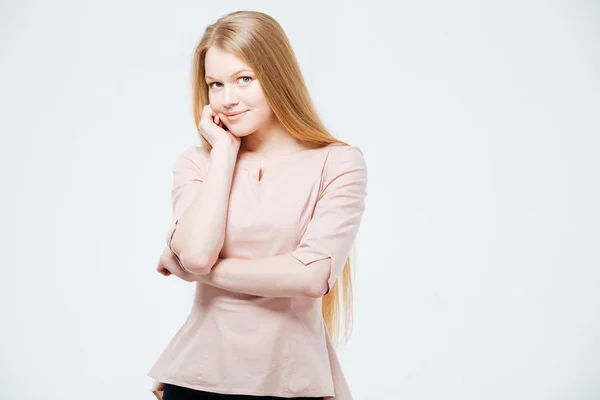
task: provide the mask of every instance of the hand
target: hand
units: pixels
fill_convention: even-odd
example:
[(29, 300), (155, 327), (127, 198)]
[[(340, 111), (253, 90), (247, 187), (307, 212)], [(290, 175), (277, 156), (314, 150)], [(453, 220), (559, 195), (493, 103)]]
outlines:
[(178, 259), (175, 254), (171, 251), (169, 247), (165, 247), (165, 248), (159, 259), (159, 262), (157, 266), (157, 271), (163, 275), (166, 276), (174, 275), (188, 282), (194, 282), (198, 280), (199, 275), (193, 274), (184, 270), (181, 266)]
[(210, 105), (205, 105), (202, 111), (198, 127), (202, 136), (208, 141), (213, 148), (227, 146), (231, 146), (238, 152), (241, 143), (241, 139), (227, 130), (223, 129), (224, 123)]

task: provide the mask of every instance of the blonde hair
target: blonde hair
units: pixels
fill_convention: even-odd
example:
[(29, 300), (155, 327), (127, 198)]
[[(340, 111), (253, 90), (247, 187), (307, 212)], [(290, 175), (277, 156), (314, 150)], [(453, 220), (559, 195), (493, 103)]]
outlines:
[[(198, 127), (203, 106), (209, 104), (208, 93), (208, 86), (205, 81), (205, 58), (207, 50), (212, 47), (235, 54), (239, 58), (251, 67), (255, 73), (269, 105), (283, 129), (296, 139), (311, 146), (319, 147), (331, 144), (349, 145), (333, 137), (327, 130), (318, 116), (311, 100), (297, 60), (286, 35), (279, 23), (269, 15), (255, 11), (237, 11), (225, 15), (207, 27), (194, 53), (192, 74), (193, 90), (193, 114), (196, 128)], [(322, 314), (328, 331), (333, 341), (337, 343), (340, 333), (341, 304), (344, 308), (344, 341), (348, 340), (351, 331), (352, 315), (352, 281), (350, 256), (344, 266), (342, 273), (327, 295), (322, 298)], [(200, 135), (203, 145), (210, 149), (210, 144)]]

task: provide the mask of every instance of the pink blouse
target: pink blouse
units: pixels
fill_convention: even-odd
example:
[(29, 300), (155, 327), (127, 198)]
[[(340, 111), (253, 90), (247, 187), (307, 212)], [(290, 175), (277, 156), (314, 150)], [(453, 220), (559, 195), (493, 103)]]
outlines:
[[(335, 396), (335, 400), (348, 400), (352, 398), (321, 313), (322, 298), (286, 297), (264, 297), (233, 292), (202, 283), (197, 283), (191, 313), (147, 374), (155, 380), (151, 391), (161, 400), (164, 383), (218, 393), (287, 397), (322, 397)], [(234, 171), (230, 196), (225, 241), (219, 258), (238, 258), (253, 259), (289, 253), (306, 265), (321, 259), (331, 258), (330, 289), (341, 272), (354, 243), (365, 207), (367, 171), (364, 155), (357, 146), (330, 145), (294, 153), (268, 169), (259, 180), (260, 160), (239, 158)], [(168, 244), (180, 217), (195, 197), (210, 167), (210, 152), (204, 147), (191, 146), (178, 157), (173, 168), (173, 222), (167, 237)]]

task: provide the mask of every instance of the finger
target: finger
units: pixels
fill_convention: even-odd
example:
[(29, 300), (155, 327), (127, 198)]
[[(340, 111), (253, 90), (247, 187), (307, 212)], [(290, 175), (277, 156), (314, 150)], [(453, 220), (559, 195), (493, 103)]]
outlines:
[(201, 119), (206, 118), (212, 118), (214, 114), (214, 112), (210, 106), (208, 105), (206, 105), (203, 109), (201, 115)]
[(214, 117), (215, 113), (211, 106), (209, 105), (206, 106), (207, 114), (207, 115), (212, 117), (213, 115)]
[(157, 266), (157, 271), (161, 271), (161, 270), (165, 269), (164, 262), (161, 261)]
[(179, 268), (179, 263), (174, 253), (173, 253), (169, 250), (164, 253), (161, 257), (161, 264), (165, 270), (167, 270), (170, 272), (174, 270), (175, 269)]

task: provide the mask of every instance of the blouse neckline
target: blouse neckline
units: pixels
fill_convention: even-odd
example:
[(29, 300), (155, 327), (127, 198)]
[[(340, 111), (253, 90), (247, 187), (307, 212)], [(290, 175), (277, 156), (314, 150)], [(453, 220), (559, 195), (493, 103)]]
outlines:
[(238, 154), (237, 164), (242, 165), (259, 167), (264, 165), (271, 167), (287, 164), (298, 159), (302, 159), (309, 156), (319, 153), (332, 145), (327, 145), (317, 148), (306, 149), (284, 154), (270, 157), (240, 157)]

